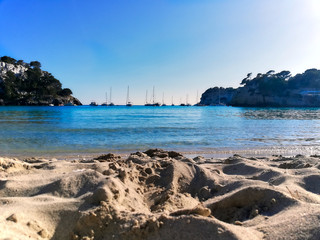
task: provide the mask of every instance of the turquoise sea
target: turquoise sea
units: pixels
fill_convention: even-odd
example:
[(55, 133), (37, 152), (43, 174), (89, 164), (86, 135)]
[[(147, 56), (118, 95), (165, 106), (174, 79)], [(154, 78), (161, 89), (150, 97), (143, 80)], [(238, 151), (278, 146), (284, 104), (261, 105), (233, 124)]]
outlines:
[(248, 108), (226, 107), (182, 107), (178, 106), (156, 107), (135, 106), (131, 107), (120, 106), (108, 107), (97, 106), (99, 107), (79, 106), (77, 107), (0, 107), (0, 156), (25, 156), (94, 154), (111, 152), (118, 153), (126, 153), (155, 148), (161, 148), (195, 154), (199, 153), (217, 156), (227, 155), (238, 153), (245, 155), (296, 154), (320, 154), (320, 109), (278, 108)]

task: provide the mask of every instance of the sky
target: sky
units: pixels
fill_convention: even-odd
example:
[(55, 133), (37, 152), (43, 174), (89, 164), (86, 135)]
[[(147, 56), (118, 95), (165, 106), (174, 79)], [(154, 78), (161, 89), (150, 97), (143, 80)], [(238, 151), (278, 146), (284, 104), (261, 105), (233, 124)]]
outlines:
[(35, 60), (41, 62), (43, 69), (51, 73), (62, 82), (63, 86), (71, 89), (75, 97), (85, 104), (95, 101), (103, 103), (112, 86), (112, 101), (117, 104), (125, 104), (128, 85), (130, 89), (130, 100), (135, 104), (145, 104), (146, 90), (150, 99), (154, 85), (156, 101), (162, 101), (163, 93), (165, 102), (171, 104), (172, 96), (175, 103), (185, 102), (188, 94), (189, 103), (197, 103), (197, 91), (200, 97), (205, 90), (213, 86), (230, 87), (238, 87), (242, 79), (250, 72), (257, 74), (273, 70), (277, 71), (288, 70), (294, 74), (303, 72), (310, 68), (320, 68), (320, 0), (314, 0), (158, 0), (27, 0), (0, 0), (0, 56), (9, 56), (29, 62)]

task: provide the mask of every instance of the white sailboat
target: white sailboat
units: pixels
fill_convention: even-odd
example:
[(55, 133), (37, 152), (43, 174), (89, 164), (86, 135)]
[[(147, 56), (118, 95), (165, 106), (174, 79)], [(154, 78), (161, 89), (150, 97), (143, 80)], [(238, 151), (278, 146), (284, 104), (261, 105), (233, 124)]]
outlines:
[(106, 93), (106, 101), (105, 102), (100, 105), (102, 106), (108, 106), (108, 100), (107, 91)]
[(152, 105), (149, 101), (148, 103), (148, 90), (146, 90), (146, 95), (145, 106), (153, 106), (153, 103)]
[(126, 106), (131, 107), (132, 105), (132, 103), (129, 98), (129, 87), (128, 85), (127, 92), (127, 97), (126, 102)]
[(153, 97), (152, 106), (160, 106), (160, 103), (156, 102), (155, 101), (155, 88), (153, 85)]
[(187, 93), (186, 98), (186, 105), (184, 106), (191, 106), (191, 104), (189, 102), (189, 95)]
[(110, 101), (108, 102), (110, 102), (109, 106), (114, 106), (114, 103), (112, 101), (112, 87), (110, 87), (110, 94), (109, 98), (110, 96)]
[(167, 106), (164, 102), (164, 94), (163, 92), (162, 99), (162, 105), (160, 106)]

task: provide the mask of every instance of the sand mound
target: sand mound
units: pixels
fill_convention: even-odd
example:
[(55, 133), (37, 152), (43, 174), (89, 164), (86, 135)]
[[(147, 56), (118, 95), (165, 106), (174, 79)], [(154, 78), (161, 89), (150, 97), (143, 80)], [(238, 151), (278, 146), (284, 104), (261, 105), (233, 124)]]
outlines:
[[(0, 232), (0, 239), (123, 239), (286, 239), (283, 234), (285, 228), (292, 236), (305, 236), (310, 239), (319, 237), (320, 215), (318, 209), (320, 201), (318, 158), (301, 156), (290, 158), (277, 157), (267, 158), (246, 158), (236, 155), (224, 160), (215, 160), (198, 157), (191, 159), (174, 152), (170, 152), (159, 149), (151, 149), (145, 152), (137, 152), (124, 159), (117, 155), (109, 154), (86, 160), (63, 161), (38, 159), (34, 158), (23, 161), (12, 159), (0, 159), (0, 212), (0, 225), (4, 227)], [(300, 226), (298, 214), (303, 214), (304, 223), (309, 225)], [(289, 224), (288, 216), (292, 217), (293, 221), (290, 226), (278, 224)]]
[(244, 188), (225, 197), (219, 200), (216, 200), (212, 203), (208, 204), (208, 206), (211, 210), (212, 214), (217, 218), (222, 221), (230, 223), (234, 223), (237, 221), (245, 221), (253, 218), (259, 215), (271, 216), (296, 203), (297, 201), (276, 191), (272, 189), (256, 187), (247, 187), (249, 188)]
[(311, 176), (307, 176), (302, 179), (302, 183), (301, 184), (304, 189), (311, 192), (316, 194), (320, 194), (320, 175), (309, 175)]
[(9, 173), (21, 171), (26, 170), (30, 168), (30, 166), (28, 163), (21, 161), (17, 159), (1, 158), (0, 159), (0, 172), (9, 172)]
[(283, 162), (277, 167), (287, 169), (292, 169), (309, 168), (317, 165), (318, 163), (319, 165), (319, 158), (315, 157), (307, 157), (303, 155), (298, 155), (295, 157), (290, 157), (288, 158), (284, 157), (280, 157), (274, 160), (274, 161), (278, 161)]

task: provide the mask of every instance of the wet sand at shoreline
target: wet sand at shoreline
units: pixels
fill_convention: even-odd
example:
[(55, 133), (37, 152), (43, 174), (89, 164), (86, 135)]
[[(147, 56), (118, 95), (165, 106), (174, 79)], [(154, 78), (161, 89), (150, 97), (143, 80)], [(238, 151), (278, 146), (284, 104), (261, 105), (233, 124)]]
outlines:
[(0, 239), (219, 239), (320, 239), (320, 155), (309, 156), (297, 155), (293, 157), (274, 156), (264, 157), (245, 157), (238, 155), (222, 158), (195, 157), (191, 154), (185, 155), (177, 152), (153, 149), (148, 151), (121, 155), (107, 154), (93, 158), (92, 155), (75, 158), (18, 158), (0, 157)]
[[(193, 158), (199, 156), (207, 158), (227, 158), (235, 154), (240, 155), (246, 157), (264, 157), (275, 156), (279, 155), (288, 157), (304, 153), (304, 155), (320, 155), (320, 148), (313, 146), (269, 146), (271, 147), (255, 148), (243, 148), (239, 149), (223, 148), (214, 149), (210, 148), (209, 149), (189, 150), (178, 150), (178, 152), (189, 158)], [(106, 151), (96, 152), (85, 151), (83, 152), (63, 152), (49, 153), (43, 154), (32, 151), (30, 153), (18, 154), (7, 153), (4, 151), (0, 153), (0, 157), (14, 158), (22, 160), (28, 158), (39, 158), (61, 160), (82, 160), (95, 158), (101, 155), (107, 154), (111, 152), (120, 156), (123, 158), (127, 158), (131, 153), (137, 151), (119, 150), (104, 150)], [(139, 150), (144, 152), (145, 150)], [(177, 151), (174, 148), (173, 151)]]

